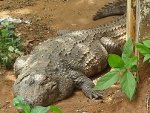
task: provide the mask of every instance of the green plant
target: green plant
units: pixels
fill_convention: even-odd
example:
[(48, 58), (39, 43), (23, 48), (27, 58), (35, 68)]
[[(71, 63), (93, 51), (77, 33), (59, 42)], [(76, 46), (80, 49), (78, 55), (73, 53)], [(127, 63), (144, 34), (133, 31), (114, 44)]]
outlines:
[(26, 103), (22, 97), (18, 96), (14, 98), (13, 101), (14, 106), (18, 109), (22, 110), (23, 112), (24, 113), (47, 113), (50, 109), (50, 111), (58, 113), (62, 113), (62, 112), (57, 106), (51, 105), (47, 107), (39, 106), (35, 106), (31, 108), (29, 104)]
[(129, 99), (132, 100), (135, 93), (137, 81), (136, 80), (135, 72), (137, 71), (137, 56), (136, 58), (133, 54), (133, 46), (132, 39), (129, 39), (125, 44), (123, 48), (123, 52), (121, 57), (115, 54), (109, 54), (108, 58), (108, 62), (111, 68), (112, 67), (113, 69), (114, 70), (107, 73), (99, 79), (94, 89), (97, 90), (103, 90), (110, 87), (111, 86), (115, 83), (118, 82), (120, 83), (122, 91), (126, 94)]
[(15, 34), (14, 27), (15, 29), (14, 25), (8, 22), (4, 22), (3, 21), (2, 26), (0, 29), (0, 65), (3, 65), (7, 67), (8, 68), (12, 67), (13, 64), (15, 60), (21, 53), (22, 48), (21, 39), (16, 36)]
[(136, 46), (137, 50), (144, 56), (144, 58), (143, 62), (148, 61), (150, 62), (150, 40), (144, 40), (143, 43), (137, 43)]

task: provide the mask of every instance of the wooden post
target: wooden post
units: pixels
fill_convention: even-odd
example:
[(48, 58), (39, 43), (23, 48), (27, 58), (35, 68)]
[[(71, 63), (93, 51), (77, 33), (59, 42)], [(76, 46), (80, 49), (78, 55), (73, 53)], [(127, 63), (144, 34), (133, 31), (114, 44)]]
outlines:
[(135, 30), (134, 27), (135, 26), (134, 22), (135, 24), (134, 20), (134, 16), (132, 6), (132, 0), (127, 0), (127, 38), (131, 38), (132, 37), (135, 42)]

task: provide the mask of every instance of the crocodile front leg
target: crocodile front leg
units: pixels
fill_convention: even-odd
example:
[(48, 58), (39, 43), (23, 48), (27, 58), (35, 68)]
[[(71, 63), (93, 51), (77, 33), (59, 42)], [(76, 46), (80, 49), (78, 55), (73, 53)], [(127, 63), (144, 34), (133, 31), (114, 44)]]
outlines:
[[(99, 93), (101, 92), (93, 89), (95, 85), (94, 84), (90, 79), (85, 76), (82, 76), (77, 79), (76, 80), (76, 85), (81, 88), (83, 92), (85, 95), (86, 96), (91, 99), (94, 99), (92, 98), (97, 99), (102, 98), (102, 93)], [(82, 84), (80, 86), (77, 84)]]
[(95, 98), (93, 99), (99, 99), (103, 97), (101, 93), (99, 93), (101, 92), (93, 89), (95, 85), (94, 84), (91, 79), (90, 80), (87, 76), (80, 72), (75, 71), (71, 71), (72, 76), (71, 77), (73, 78), (75, 85), (76, 88), (82, 89), (82, 90), (85, 95), (86, 96), (91, 99)]

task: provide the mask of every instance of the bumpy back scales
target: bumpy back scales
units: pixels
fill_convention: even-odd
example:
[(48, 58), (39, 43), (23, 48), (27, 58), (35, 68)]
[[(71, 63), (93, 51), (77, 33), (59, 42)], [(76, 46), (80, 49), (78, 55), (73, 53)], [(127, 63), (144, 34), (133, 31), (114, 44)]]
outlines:
[[(23, 97), (29, 104), (34, 105), (38, 105), (47, 106), (53, 103), (66, 98), (72, 94), (74, 88), (82, 89), (83, 93), (88, 97), (98, 99), (103, 95), (97, 91), (93, 90), (94, 84), (88, 77), (92, 76), (99, 73), (107, 67), (107, 59), (108, 53), (112, 53), (121, 54), (122, 46), (125, 41), (126, 37), (126, 15), (124, 15), (107, 24), (103, 25), (96, 28), (84, 30), (80, 30), (71, 32), (67, 32), (56, 37), (43, 42), (34, 48), (32, 52), (29, 55), (23, 56), (17, 59), (14, 66), (15, 73), (19, 76), (18, 77), (14, 84), (14, 95)], [(104, 11), (101, 15), (105, 15), (103, 17), (115, 14), (116, 13), (110, 13), (105, 8), (101, 10)], [(120, 8), (125, 6), (120, 6), (121, 2), (117, 3), (118, 8), (114, 9), (111, 5), (110, 9), (114, 12)]]

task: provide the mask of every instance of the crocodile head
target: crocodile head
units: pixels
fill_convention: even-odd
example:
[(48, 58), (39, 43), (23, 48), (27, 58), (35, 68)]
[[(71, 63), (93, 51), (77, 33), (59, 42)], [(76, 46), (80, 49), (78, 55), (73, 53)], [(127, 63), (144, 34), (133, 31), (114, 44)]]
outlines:
[(14, 85), (14, 95), (16, 96), (20, 96), (29, 104), (34, 106), (36, 105), (47, 106), (53, 103), (59, 101), (57, 100), (62, 100), (62, 99), (67, 97), (72, 92), (73, 88), (73, 81), (67, 78), (63, 77), (59, 77), (54, 78), (40, 74), (34, 74), (36, 75), (28, 76), (27, 76), (22, 79), (17, 79), (17, 80)]

